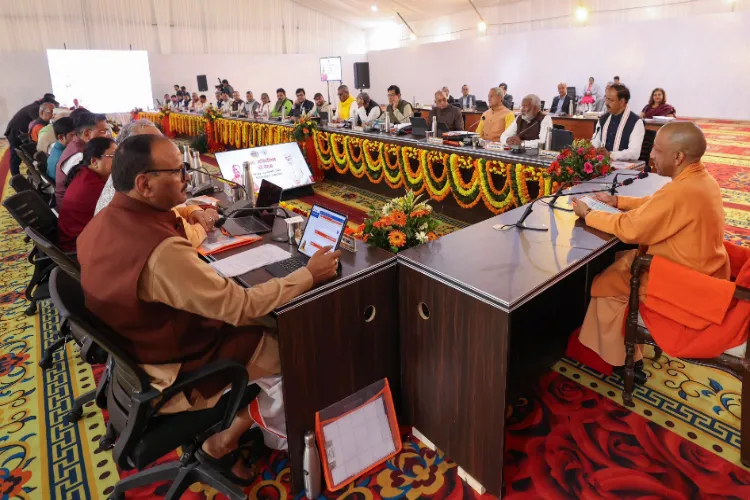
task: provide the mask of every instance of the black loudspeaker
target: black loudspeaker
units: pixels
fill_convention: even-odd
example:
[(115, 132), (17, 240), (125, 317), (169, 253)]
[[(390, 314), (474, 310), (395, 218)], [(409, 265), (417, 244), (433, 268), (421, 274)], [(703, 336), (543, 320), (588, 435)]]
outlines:
[(354, 76), (355, 88), (360, 89), (370, 89), (370, 81), (369, 62), (355, 62), (354, 65)]
[(198, 91), (203, 92), (208, 91), (208, 86), (207, 79), (206, 75), (197, 75), (197, 77)]

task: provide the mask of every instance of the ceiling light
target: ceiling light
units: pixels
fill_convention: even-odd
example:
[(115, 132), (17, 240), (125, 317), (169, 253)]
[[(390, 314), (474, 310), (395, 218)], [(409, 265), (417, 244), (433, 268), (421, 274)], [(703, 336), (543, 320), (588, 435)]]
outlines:
[(583, 6), (578, 6), (575, 13), (576, 18), (579, 22), (583, 22), (587, 20), (589, 15), (589, 13), (587, 9)]
[(485, 32), (487, 28), (487, 25), (485, 21), (480, 21), (477, 26), (479, 31), (481, 32)]
[(378, 10), (378, 9), (377, 5), (373, 5), (372, 4), (371, 9), (373, 12), (377, 12)]

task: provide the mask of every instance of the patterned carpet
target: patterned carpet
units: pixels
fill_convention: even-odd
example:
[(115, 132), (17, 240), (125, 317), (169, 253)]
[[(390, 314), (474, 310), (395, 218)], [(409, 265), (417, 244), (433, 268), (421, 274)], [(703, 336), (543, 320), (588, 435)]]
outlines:
[[(655, 362), (646, 361), (650, 381), (636, 392), (637, 407), (631, 412), (620, 405), (621, 379), (605, 376), (564, 358), (538, 382), (534, 392), (508, 406), (504, 498), (515, 500), (540, 499), (614, 499), (637, 498), (662, 499), (750, 499), (750, 473), (739, 464), (740, 383), (727, 374), (663, 357)], [(110, 453), (96, 448), (104, 429), (104, 414), (94, 407), (86, 409), (84, 419), (72, 426), (61, 420), (75, 397), (95, 387), (96, 373), (78, 358), (72, 346), (57, 354), (53, 367), (45, 372), (36, 366), (44, 348), (54, 340), (59, 323), (53, 305), (42, 302), (38, 315), (27, 317), (23, 313), (27, 305), (22, 293), (31, 273), (22, 232), (4, 210), (0, 210), (0, 479), (0, 498), (49, 499), (95, 499), (107, 497), (119, 476)], [(479, 497), (458, 478), (456, 464), (407, 435), (403, 452), (332, 498), (380, 499), (417, 498), (455, 499)], [(708, 167), (721, 185), (725, 202), (727, 239), (750, 246), (750, 123), (700, 120), (709, 140)], [(247, 491), (250, 498), (289, 499), (289, 472), (286, 454), (275, 452), (262, 459), (262, 476)], [(4, 198), (14, 193), (7, 185), (8, 158), (5, 143), (0, 143), (0, 196)], [(367, 199), (367, 192), (358, 200), (343, 197), (340, 186), (332, 183), (315, 194), (352, 203)], [(195, 483), (184, 499), (218, 498), (213, 491)], [(130, 498), (160, 498), (166, 485), (155, 485), (135, 492)], [(163, 460), (177, 458), (176, 452)]]

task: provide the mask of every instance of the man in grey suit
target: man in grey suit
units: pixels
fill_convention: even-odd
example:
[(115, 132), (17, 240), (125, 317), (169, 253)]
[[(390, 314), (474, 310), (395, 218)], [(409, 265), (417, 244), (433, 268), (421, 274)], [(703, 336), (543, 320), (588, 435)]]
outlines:
[(465, 83), (462, 87), (462, 96), (458, 100), (461, 108), (464, 109), (474, 108), (476, 104), (476, 99), (474, 95), (469, 94), (469, 88)]
[(556, 115), (567, 115), (569, 112), (569, 107), (571, 99), (567, 94), (567, 87), (566, 83), (562, 82), (557, 85), (558, 95), (553, 98), (552, 103), (549, 110), (550, 113)]

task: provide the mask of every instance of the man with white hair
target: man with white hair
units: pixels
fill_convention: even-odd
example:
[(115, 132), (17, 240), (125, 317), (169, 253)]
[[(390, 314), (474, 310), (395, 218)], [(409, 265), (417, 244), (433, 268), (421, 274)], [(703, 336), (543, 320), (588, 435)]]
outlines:
[(53, 103), (42, 103), (39, 107), (38, 117), (34, 121), (29, 124), (28, 131), (32, 141), (37, 142), (40, 131), (49, 124), (53, 116), (54, 107), (55, 107)]
[(503, 101), (505, 94), (504, 90), (499, 87), (494, 87), (489, 90), (488, 97), (488, 104), (490, 109), (483, 113), (476, 131), (484, 141), (489, 141), (496, 142), (500, 140), (502, 135), (508, 127), (512, 124), (515, 117), (512, 111), (503, 105)]
[(447, 124), (449, 131), (458, 131), (463, 130), (464, 126), (462, 115), (460, 109), (449, 104), (444, 91), (436, 91), (434, 95), (435, 97), (435, 106), (430, 112), (427, 121), (428, 128), (432, 126), (433, 117), (437, 117), (437, 122)]
[(524, 97), (521, 104), (521, 112), (517, 119), (505, 130), (501, 137), (501, 143), (509, 145), (522, 145), (527, 148), (535, 148), (539, 146), (544, 147), (548, 132), (553, 126), (551, 116), (541, 112), (541, 102), (539, 97), (533, 94)]

